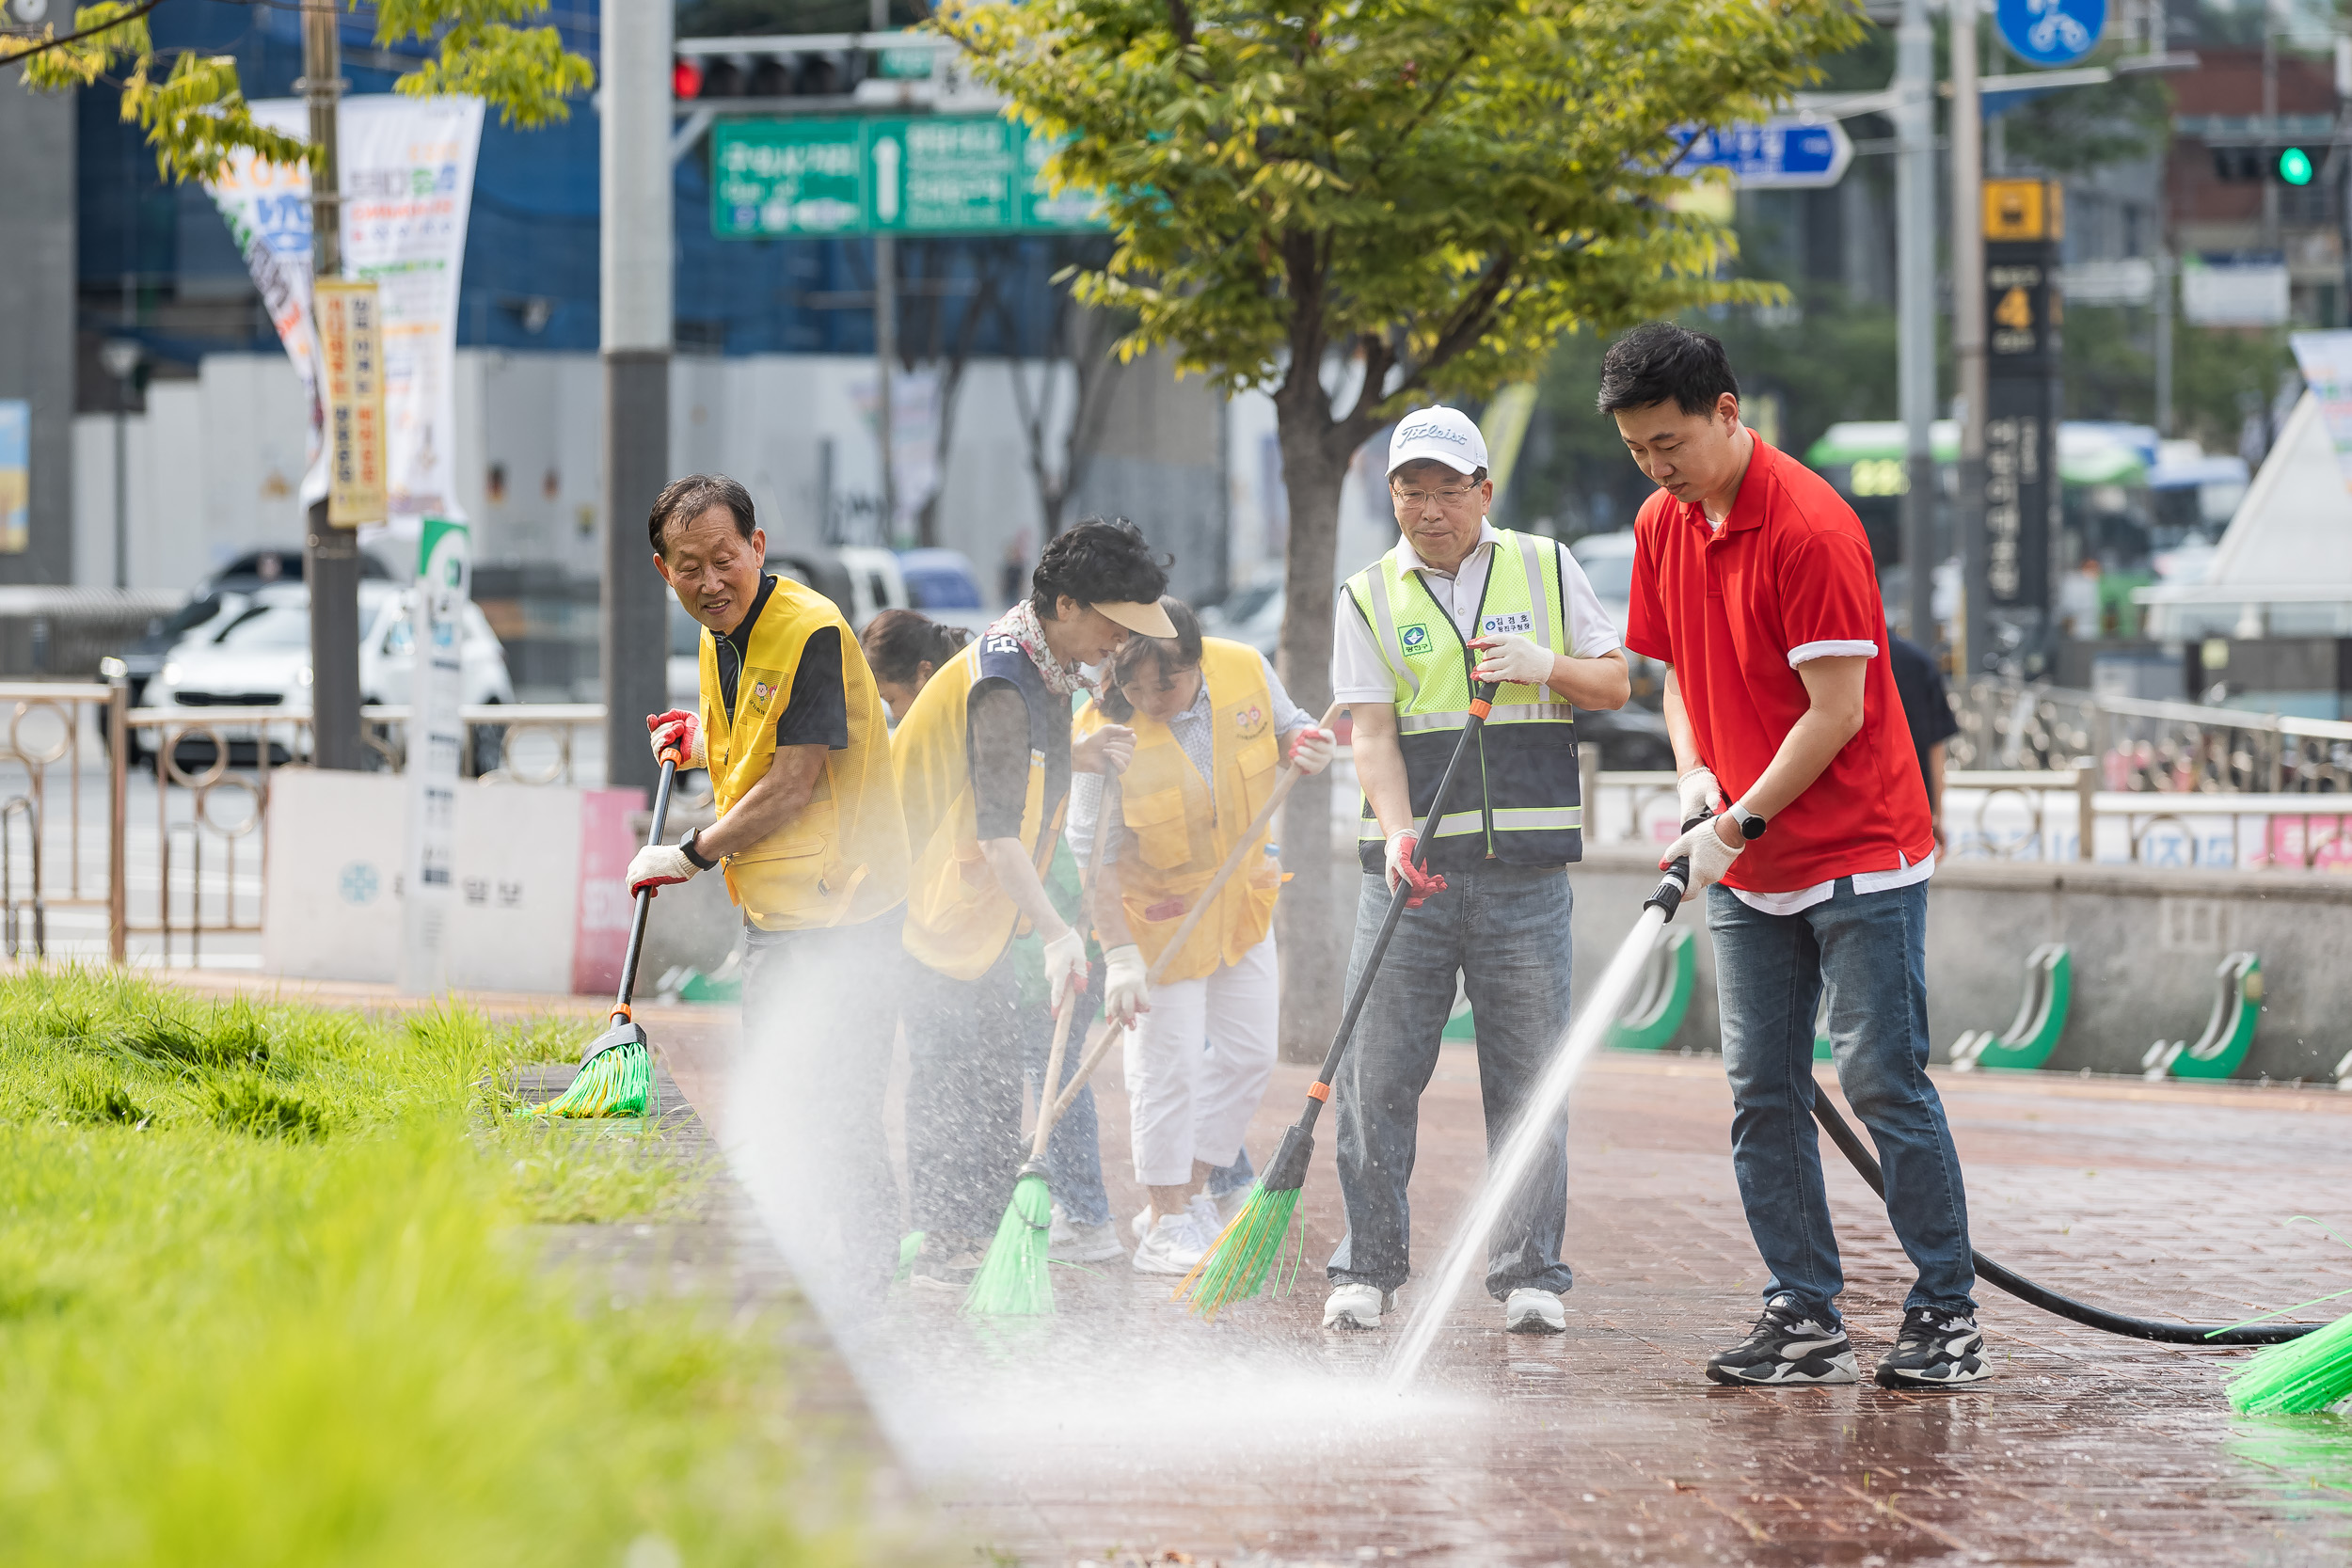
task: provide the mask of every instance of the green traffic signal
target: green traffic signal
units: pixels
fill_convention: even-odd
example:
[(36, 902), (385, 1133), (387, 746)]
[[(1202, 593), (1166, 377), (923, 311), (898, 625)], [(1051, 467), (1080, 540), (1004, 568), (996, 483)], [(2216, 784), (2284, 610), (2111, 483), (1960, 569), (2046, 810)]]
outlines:
[(2312, 161), (2305, 150), (2297, 147), (2288, 147), (2281, 150), (2278, 158), (2277, 168), (2279, 179), (2291, 185), (2301, 186), (2311, 183), (2314, 172)]

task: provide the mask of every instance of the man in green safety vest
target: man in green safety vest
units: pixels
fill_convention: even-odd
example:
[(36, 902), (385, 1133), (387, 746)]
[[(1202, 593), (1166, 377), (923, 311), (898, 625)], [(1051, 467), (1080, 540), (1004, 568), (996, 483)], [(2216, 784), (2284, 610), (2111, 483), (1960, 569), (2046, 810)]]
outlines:
[[(1459, 410), (1436, 406), (1406, 416), (1391, 436), (1387, 473), (1401, 541), (1345, 585), (1336, 614), (1333, 691), (1353, 712), (1355, 762), (1363, 794), (1359, 848), (1364, 876), (1347, 985), (1355, 987), (1400, 877), (1408, 881), (1408, 908), (1380, 969), (1336, 1082), (1337, 1161), (1349, 1231), (1329, 1261), (1326, 1328), (1375, 1329), (1409, 1271), (1406, 1189), (1416, 1148), (1419, 1093), (1432, 1074), (1459, 979), (1472, 1006), (1490, 1150), (1507, 1132), (1566, 1028), (1570, 990), (1570, 890), (1564, 867), (1581, 857), (1581, 807), (1572, 709), (1617, 709), (1630, 689), (1618, 635), (1577, 562), (1552, 539), (1494, 529), (1485, 518), (1493, 492), (1483, 435)], [(1561, 1332), (1571, 1272), (1561, 1259), (1566, 1177), (1564, 1117), (1546, 1154), (1492, 1239), (1486, 1281), (1514, 1332)], [(1441, 821), (1423, 821), (1468, 717), (1474, 681), (1500, 683), (1480, 745), (1458, 778)], [(1419, 833), (1431, 835), (1424, 870), (1410, 864)]]

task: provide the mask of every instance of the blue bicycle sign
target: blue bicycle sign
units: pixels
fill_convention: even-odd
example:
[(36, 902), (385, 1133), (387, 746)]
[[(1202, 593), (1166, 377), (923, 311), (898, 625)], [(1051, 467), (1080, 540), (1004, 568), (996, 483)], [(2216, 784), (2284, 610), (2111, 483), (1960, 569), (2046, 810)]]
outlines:
[(2043, 67), (2064, 66), (2082, 59), (2097, 45), (2103, 31), (2107, 8), (2106, 0), (1997, 0), (1995, 22), (2002, 40), (2016, 56), (2032, 65)]

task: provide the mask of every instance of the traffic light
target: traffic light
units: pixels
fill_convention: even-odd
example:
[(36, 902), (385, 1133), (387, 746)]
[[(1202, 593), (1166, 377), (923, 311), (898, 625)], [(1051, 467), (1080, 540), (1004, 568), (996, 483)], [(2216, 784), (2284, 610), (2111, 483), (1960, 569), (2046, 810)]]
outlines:
[(2222, 182), (2258, 182), (2272, 181), (2297, 187), (2310, 185), (2317, 175), (2317, 163), (2310, 150), (2296, 145), (2215, 147), (2210, 149), (2216, 178)]
[(679, 101), (734, 98), (834, 97), (848, 93), (855, 68), (834, 51), (808, 50), (785, 53), (738, 54), (682, 54), (674, 57), (673, 94)]

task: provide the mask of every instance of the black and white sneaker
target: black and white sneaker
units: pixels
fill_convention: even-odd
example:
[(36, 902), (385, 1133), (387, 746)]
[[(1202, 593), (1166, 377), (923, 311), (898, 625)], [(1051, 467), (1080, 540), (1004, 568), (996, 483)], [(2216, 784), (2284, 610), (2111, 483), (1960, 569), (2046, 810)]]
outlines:
[(1928, 1307), (1908, 1308), (1896, 1344), (1877, 1365), (1875, 1379), (1880, 1386), (1890, 1388), (1956, 1386), (1979, 1381), (1992, 1375), (1992, 1368), (1985, 1355), (1982, 1337), (1972, 1316), (1947, 1312)]
[(1711, 1381), (1726, 1385), (1851, 1384), (1858, 1380), (1856, 1358), (1846, 1333), (1800, 1314), (1792, 1298), (1781, 1297), (1768, 1303), (1747, 1339), (1710, 1357), (1705, 1372)]

